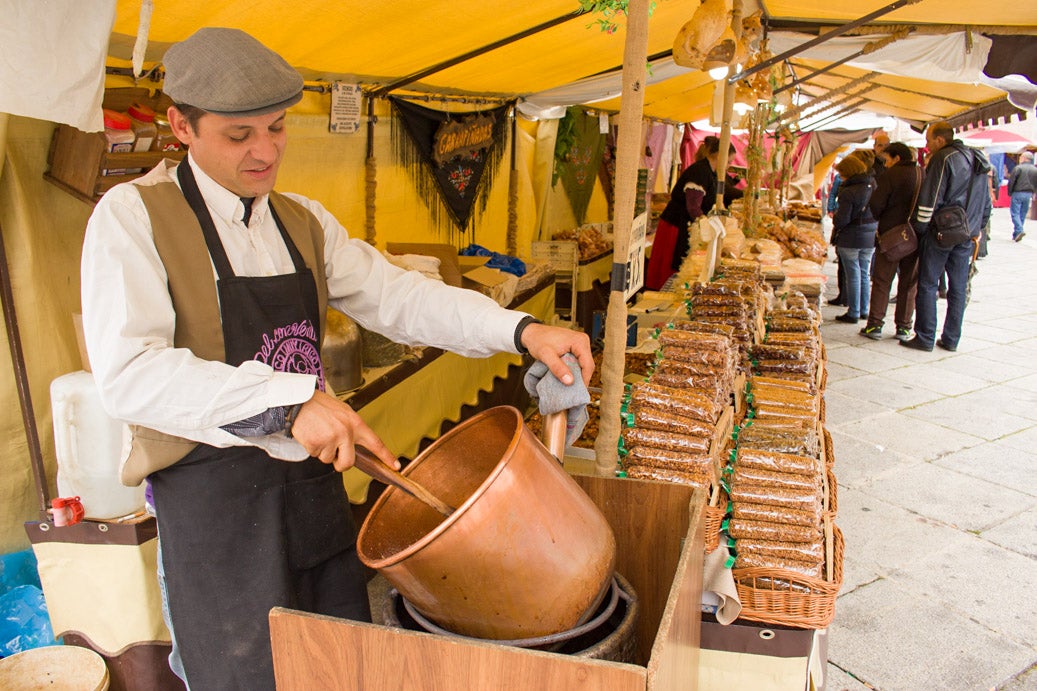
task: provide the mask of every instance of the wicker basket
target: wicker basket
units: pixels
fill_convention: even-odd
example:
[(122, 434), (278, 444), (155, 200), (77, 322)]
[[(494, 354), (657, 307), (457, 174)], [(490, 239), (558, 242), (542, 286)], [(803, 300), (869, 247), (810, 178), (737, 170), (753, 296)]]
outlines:
[(704, 511), (704, 545), (705, 553), (711, 553), (718, 547), (723, 520), (727, 510), (728, 499), (726, 493), (718, 483), (712, 487), (709, 502)]
[(825, 509), (831, 518), (835, 518), (838, 506), (837, 496), (838, 492), (837, 485), (837, 481), (834, 473), (830, 467), (826, 471), (826, 482)]
[(823, 394), (819, 393), (818, 419), (823, 425), (826, 421), (826, 403)]
[[(731, 570), (742, 607), (740, 618), (753, 621), (811, 629), (825, 629), (834, 618), (835, 604), (843, 579), (843, 557), (844, 545), (842, 533), (834, 523), (828, 522), (832, 538), (829, 542), (827, 566), (831, 569), (831, 578), (823, 579), (813, 578), (780, 569), (756, 567)], [(785, 588), (775, 585), (774, 581), (790, 584)]]
[(833, 442), (830, 432), (827, 429), (823, 429), (824, 449), (824, 458), (826, 467), (830, 469), (835, 465), (835, 458)]

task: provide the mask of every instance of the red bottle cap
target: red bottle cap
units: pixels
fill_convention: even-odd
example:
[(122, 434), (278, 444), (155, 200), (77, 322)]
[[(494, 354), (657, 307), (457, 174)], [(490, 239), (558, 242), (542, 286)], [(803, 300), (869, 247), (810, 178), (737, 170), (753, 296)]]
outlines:
[(128, 109), (128, 114), (132, 117), (140, 121), (147, 122), (152, 122), (155, 117), (155, 111), (146, 105), (138, 103), (133, 103)]
[(129, 116), (120, 112), (108, 109), (103, 109), (104, 124), (105, 128), (127, 130), (131, 129), (131, 121)]

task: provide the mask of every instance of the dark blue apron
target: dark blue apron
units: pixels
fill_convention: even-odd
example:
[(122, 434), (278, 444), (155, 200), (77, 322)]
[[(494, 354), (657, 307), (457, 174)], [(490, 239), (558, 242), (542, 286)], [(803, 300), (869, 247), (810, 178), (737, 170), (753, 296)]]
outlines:
[[(174, 465), (148, 476), (153, 489), (172, 626), (192, 690), (274, 689), (268, 615), (271, 608), (277, 606), (370, 622), (365, 572), (355, 553), (356, 530), (340, 473), (313, 457), (301, 462), (280, 462), (257, 447), (241, 446), (222, 449), (202, 444)], [(316, 374), (321, 390), (325, 384), (319, 354), (321, 320), (314, 278), (272, 206), (270, 210), (295, 265), (295, 273), (266, 277), (236, 277), (187, 163), (177, 166), (181, 187), (198, 220), (219, 277), (218, 290), (227, 363), (236, 366), (248, 360), (262, 360), (278, 371)], [(198, 280), (209, 280), (205, 268)]]

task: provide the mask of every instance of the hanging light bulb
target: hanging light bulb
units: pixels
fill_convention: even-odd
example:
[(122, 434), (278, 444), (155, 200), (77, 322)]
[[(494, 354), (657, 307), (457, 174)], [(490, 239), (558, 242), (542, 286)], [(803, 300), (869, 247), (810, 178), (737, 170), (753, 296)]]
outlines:
[(715, 81), (721, 80), (727, 76), (729, 68), (728, 64), (722, 64), (718, 66), (708, 69), (708, 73), (711, 79)]

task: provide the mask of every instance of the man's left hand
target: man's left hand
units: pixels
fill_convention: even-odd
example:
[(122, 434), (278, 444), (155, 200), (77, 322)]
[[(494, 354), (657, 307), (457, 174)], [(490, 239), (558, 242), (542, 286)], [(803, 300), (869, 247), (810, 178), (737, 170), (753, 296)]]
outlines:
[(585, 386), (589, 384), (594, 368), (594, 364), (589, 337), (583, 332), (533, 322), (523, 329), (521, 336), (521, 343), (534, 358), (544, 363), (553, 374), (566, 385), (573, 384), (573, 374), (560, 357), (566, 353), (572, 353), (578, 360)]

